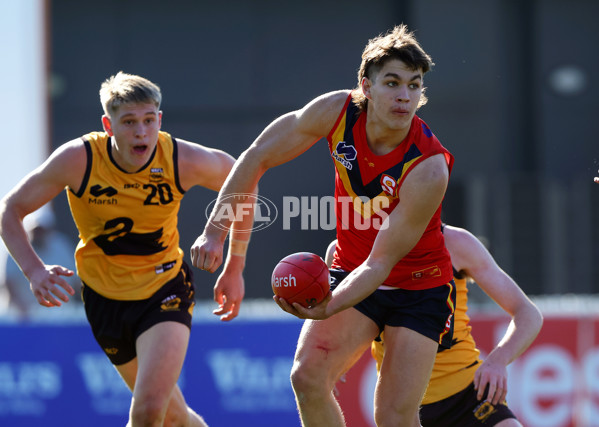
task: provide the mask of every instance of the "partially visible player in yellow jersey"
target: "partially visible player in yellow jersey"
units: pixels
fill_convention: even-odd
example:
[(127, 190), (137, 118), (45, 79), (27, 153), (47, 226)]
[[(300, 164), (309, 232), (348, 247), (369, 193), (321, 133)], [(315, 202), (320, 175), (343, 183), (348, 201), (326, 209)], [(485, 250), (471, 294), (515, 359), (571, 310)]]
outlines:
[[(422, 427), (477, 426), (522, 427), (506, 405), (505, 400), (507, 392), (507, 366), (529, 347), (539, 332), (543, 322), (541, 313), (510, 276), (501, 269), (479, 239), (465, 229), (444, 225), (443, 230), (446, 246), (451, 256), (457, 293), (452, 348), (438, 352), (433, 370), (420, 410)], [(506, 333), (491, 353), (482, 361), (471, 333), (467, 311), (467, 284), (471, 279), (512, 317)], [(372, 343), (372, 354), (376, 361), (378, 371), (384, 361), (384, 340), (381, 333), (381, 338)], [(327, 248), (326, 261), (331, 263), (335, 247), (335, 241)]]
[[(46, 265), (33, 250), (23, 226), (23, 218), (44, 205), (66, 189), (72, 214), (81, 239), (76, 250), (77, 272), (82, 281), (82, 295), (88, 320), (96, 339), (133, 393), (128, 426), (206, 426), (205, 420), (188, 407), (177, 383), (187, 350), (194, 304), (194, 292), (192, 272), (183, 260), (183, 252), (179, 246), (177, 218), (181, 199), (187, 190), (196, 185), (219, 191), (234, 163), (234, 158), (222, 151), (175, 138), (162, 130), (161, 91), (157, 85), (142, 77), (119, 72), (102, 83), (100, 97), (104, 112), (102, 118), (103, 132), (93, 132), (63, 144), (40, 166), (25, 177), (0, 201), (0, 233), (11, 254), (29, 281), (34, 296), (43, 307), (58, 307), (75, 293), (63, 277), (75, 273), (59, 265)], [(214, 297), (219, 306), (213, 313), (229, 321), (237, 316), (244, 293), (243, 271), (245, 263), (245, 250), (253, 217), (247, 216), (233, 225), (227, 260), (214, 288)]]

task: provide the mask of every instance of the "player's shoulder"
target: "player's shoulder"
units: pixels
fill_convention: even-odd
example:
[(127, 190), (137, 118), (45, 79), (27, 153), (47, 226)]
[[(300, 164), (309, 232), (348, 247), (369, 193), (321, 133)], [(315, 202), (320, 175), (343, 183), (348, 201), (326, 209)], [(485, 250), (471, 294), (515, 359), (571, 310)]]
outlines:
[[(419, 146), (422, 150), (427, 151), (431, 150), (436, 152), (441, 151), (449, 153), (449, 151), (442, 144), (433, 131), (423, 119), (416, 114), (413, 119), (411, 133), (413, 142)], [(448, 158), (445, 162), (449, 162)]]
[(329, 110), (336, 112), (338, 112), (347, 102), (351, 93), (351, 90), (337, 90), (322, 94), (314, 98), (308, 105), (308, 107), (316, 107), (319, 109), (324, 111)]
[(66, 142), (57, 147), (55, 151), (51, 154), (51, 159), (55, 159), (59, 161), (74, 164), (82, 162), (87, 162), (88, 150), (87, 145), (90, 142), (83, 137), (79, 137)]
[(39, 178), (47, 182), (52, 182), (57, 185), (75, 188), (79, 186), (91, 159), (91, 155), (89, 152), (89, 144), (86, 144), (80, 137), (66, 142), (57, 147), (39, 169)]
[(76, 140), (80, 140), (82, 142), (86, 141), (90, 143), (104, 143), (108, 140), (109, 136), (106, 132), (100, 131), (93, 131), (84, 135), (79, 138), (76, 138)]
[(443, 232), (447, 244), (465, 246), (469, 246), (475, 244), (479, 241), (474, 234), (473, 234), (468, 230), (464, 228), (450, 225), (445, 225)]
[(216, 148), (206, 146), (199, 143), (183, 139), (177, 138), (176, 141), (177, 147), (179, 154), (179, 160), (186, 163), (189, 162), (202, 161), (206, 160), (209, 161), (213, 160), (215, 156), (222, 156), (231, 157), (228, 154), (221, 150)]
[(91, 132), (68, 141), (58, 146), (51, 156), (58, 156), (66, 158), (70, 161), (83, 160), (87, 160), (90, 151), (93, 151), (93, 147), (104, 147), (109, 136), (104, 132)]
[(348, 101), (351, 90), (338, 90), (336, 91), (328, 92), (320, 95), (311, 100), (304, 108), (305, 111), (310, 111), (313, 115), (317, 115), (321, 117), (336, 117), (340, 112), (343, 107)]
[(455, 267), (457, 268), (470, 268), (473, 262), (481, 262), (489, 259), (489, 253), (484, 245), (478, 237), (468, 230), (460, 227), (446, 225), (443, 232), (446, 246), (450, 253)]
[(342, 90), (337, 90), (324, 93), (314, 99), (320, 101), (324, 103), (331, 103), (336, 104), (341, 103), (345, 103), (352, 91), (348, 89), (340, 89)]
[(406, 183), (410, 182), (418, 187), (429, 186), (433, 186), (440, 189), (443, 188), (444, 192), (449, 180), (449, 172), (444, 154), (442, 153), (438, 153), (425, 158), (410, 171), (406, 179)]
[(330, 130), (342, 112), (344, 107), (348, 101), (351, 91), (347, 90), (338, 90), (321, 94), (313, 99), (301, 109), (295, 112), (298, 121), (299, 127), (312, 134), (316, 135), (325, 136)]
[(234, 157), (222, 150), (205, 146), (195, 142), (177, 138), (176, 141), (178, 148), (178, 169), (182, 188), (187, 189), (197, 185), (216, 190), (219, 190), (222, 183), (231, 169), (235, 161)]

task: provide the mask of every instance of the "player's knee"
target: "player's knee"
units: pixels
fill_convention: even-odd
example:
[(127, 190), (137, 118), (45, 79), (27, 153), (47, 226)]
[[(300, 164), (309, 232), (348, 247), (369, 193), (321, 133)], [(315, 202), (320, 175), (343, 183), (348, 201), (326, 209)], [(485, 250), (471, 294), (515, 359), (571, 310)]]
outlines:
[(292, 386), (297, 395), (298, 392), (303, 394), (310, 393), (322, 386), (322, 381), (315, 381), (315, 377), (319, 377), (313, 373), (308, 365), (304, 364), (295, 363), (291, 371), (290, 378)]
[(190, 425), (191, 412), (188, 407), (181, 393), (176, 391), (171, 398), (167, 410), (164, 422), (164, 427), (185, 427)]
[(165, 402), (157, 399), (138, 399), (134, 399), (131, 408), (130, 416), (133, 425), (162, 426), (166, 412)]
[(187, 410), (182, 411), (178, 409), (176, 410), (171, 410), (169, 409), (165, 417), (163, 425), (165, 427), (184, 427), (188, 426), (190, 421), (189, 418), (189, 414)]
[(301, 364), (295, 363), (291, 371), (290, 377), (291, 383), (296, 399), (299, 404), (306, 403), (312, 401), (321, 401), (327, 397), (332, 391), (334, 387), (334, 382), (328, 381), (328, 376), (326, 372), (318, 369), (309, 363)]
[(290, 381), (292, 386), (294, 390), (300, 390), (306, 387), (307, 376), (305, 370), (297, 363), (293, 365), (290, 375)]

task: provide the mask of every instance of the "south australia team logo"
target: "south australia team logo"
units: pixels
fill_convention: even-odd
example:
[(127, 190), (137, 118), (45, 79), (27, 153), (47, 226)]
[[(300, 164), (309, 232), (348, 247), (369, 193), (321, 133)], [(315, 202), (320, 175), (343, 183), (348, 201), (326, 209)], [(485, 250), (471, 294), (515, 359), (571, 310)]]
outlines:
[(397, 182), (394, 178), (389, 175), (385, 174), (384, 173), (381, 177), (380, 181), (382, 189), (384, 192), (392, 197), (397, 197), (398, 190), (397, 186)]

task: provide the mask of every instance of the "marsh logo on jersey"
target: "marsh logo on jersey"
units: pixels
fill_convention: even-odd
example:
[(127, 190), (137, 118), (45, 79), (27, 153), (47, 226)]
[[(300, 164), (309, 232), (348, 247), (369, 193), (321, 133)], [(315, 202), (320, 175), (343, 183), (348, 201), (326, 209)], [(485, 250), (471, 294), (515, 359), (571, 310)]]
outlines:
[(381, 177), (380, 181), (382, 189), (384, 192), (392, 197), (397, 197), (398, 190), (397, 186), (397, 182), (394, 178), (389, 175), (385, 174), (384, 173)]
[(150, 171), (150, 182), (159, 182), (163, 180), (164, 178), (164, 172), (163, 168), (151, 168)]
[(344, 141), (337, 142), (337, 144), (332, 154), (336, 161), (342, 164), (346, 169), (351, 170), (353, 166), (351, 161), (355, 160), (357, 156), (357, 152), (354, 146), (348, 144)]
[(119, 193), (116, 189), (110, 186), (106, 187), (97, 184), (89, 188), (89, 192), (91, 196), (88, 200), (89, 204), (103, 205), (107, 205), (111, 204), (116, 205), (118, 202), (115, 196)]
[(90, 188), (90, 194), (95, 197), (100, 197), (102, 196), (111, 197), (115, 196), (118, 192), (116, 189), (110, 186), (104, 188), (103, 189), (101, 185), (96, 184)]

